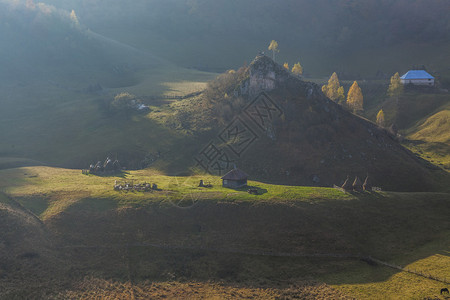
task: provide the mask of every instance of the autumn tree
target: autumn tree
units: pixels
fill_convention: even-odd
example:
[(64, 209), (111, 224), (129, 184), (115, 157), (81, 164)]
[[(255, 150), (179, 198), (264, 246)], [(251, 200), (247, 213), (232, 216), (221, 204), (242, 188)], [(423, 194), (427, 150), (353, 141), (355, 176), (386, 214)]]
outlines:
[(334, 72), (331, 76), (329, 80), (327, 85), (322, 86), (322, 92), (329, 98), (334, 101), (339, 101), (337, 100), (345, 101), (345, 99), (344, 90), (342, 86), (340, 86), (339, 80), (337, 74)]
[(294, 65), (292, 69), (292, 73), (299, 76), (302, 75), (303, 71), (303, 69), (299, 62), (295, 64)]
[(70, 18), (73, 23), (73, 25), (78, 26), (79, 26), (79, 23), (78, 18), (74, 10), (72, 10), (70, 14)]
[(338, 89), (337, 94), (338, 92), (338, 103), (342, 105), (346, 104), (345, 103), (345, 98), (344, 87), (342, 86), (341, 85)]
[(283, 65), (284, 68), (289, 71), (289, 65), (286, 61)]
[(272, 51), (273, 55), (273, 60), (275, 60), (275, 52), (279, 52), (278, 47), (278, 43), (274, 40), (272, 40), (269, 45), (268, 50)]
[(378, 126), (383, 127), (385, 126), (385, 122), (384, 113), (382, 109), (381, 108), (376, 117), (376, 122)]
[(401, 82), (400, 77), (398, 72), (392, 76), (390, 80), (390, 84), (387, 92), (389, 97), (398, 97), (403, 91), (403, 85)]
[(358, 112), (363, 111), (363, 95), (361, 90), (357, 82), (355, 80), (348, 92), (347, 98), (347, 102), (346, 103), (348, 108), (354, 112), (354, 113)]
[(114, 112), (122, 114), (128, 117), (130, 112), (136, 110), (137, 106), (142, 103), (135, 95), (125, 92), (123, 92), (116, 95), (115, 96), (111, 103), (111, 108)]

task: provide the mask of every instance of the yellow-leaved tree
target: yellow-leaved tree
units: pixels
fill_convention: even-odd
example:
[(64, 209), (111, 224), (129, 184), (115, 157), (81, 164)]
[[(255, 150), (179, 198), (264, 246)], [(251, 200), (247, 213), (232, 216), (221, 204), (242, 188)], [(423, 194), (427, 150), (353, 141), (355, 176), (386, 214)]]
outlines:
[(392, 76), (390, 80), (390, 84), (387, 92), (389, 97), (398, 97), (403, 91), (403, 85), (401, 82), (400, 77), (398, 72)]
[(294, 65), (292, 69), (292, 73), (299, 76), (302, 75), (303, 71), (303, 69), (299, 62), (295, 64)]
[(376, 117), (376, 122), (378, 126), (383, 127), (385, 126), (385, 122), (384, 113), (382, 109), (381, 108)]
[(287, 70), (289, 70), (289, 65), (286, 61), (283, 65), (283, 67)]
[(346, 104), (345, 103), (345, 98), (344, 87), (342, 86), (341, 85), (338, 89), (338, 103), (342, 105)]
[(338, 77), (336, 73), (334, 72), (331, 76), (329, 80), (327, 85), (322, 86), (322, 90), (325, 95), (329, 98), (334, 101), (338, 101), (339, 100), (343, 101), (345, 100), (344, 91), (343, 87), (341, 86), (340, 85)]
[(363, 95), (361, 90), (357, 82), (355, 80), (348, 92), (346, 106), (355, 113), (363, 111)]
[(272, 51), (273, 55), (273, 60), (275, 60), (275, 52), (279, 52), (278, 47), (278, 43), (274, 40), (272, 40), (269, 45), (268, 50)]
[(78, 26), (79, 26), (79, 23), (78, 18), (74, 10), (72, 10), (70, 14), (70, 18), (73, 23), (73, 25)]

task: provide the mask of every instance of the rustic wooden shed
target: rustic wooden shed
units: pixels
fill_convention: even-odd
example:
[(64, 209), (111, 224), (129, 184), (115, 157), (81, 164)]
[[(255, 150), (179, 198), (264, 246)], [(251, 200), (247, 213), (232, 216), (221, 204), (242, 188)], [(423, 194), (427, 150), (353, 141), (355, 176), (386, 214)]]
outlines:
[(245, 172), (236, 168), (234, 168), (223, 176), (221, 179), (223, 180), (223, 187), (232, 188), (238, 188), (242, 187), (247, 186), (247, 182), (248, 176)]

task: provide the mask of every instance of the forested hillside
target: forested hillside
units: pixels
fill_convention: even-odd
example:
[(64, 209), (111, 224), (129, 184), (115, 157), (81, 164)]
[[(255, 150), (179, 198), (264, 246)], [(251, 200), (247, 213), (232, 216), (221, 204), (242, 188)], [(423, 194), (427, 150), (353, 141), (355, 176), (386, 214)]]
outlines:
[(423, 65), (432, 70), (448, 77), (450, 62), (447, 54), (450, 46), (450, 7), (447, 0), (401, 0), (359, 1), (347, 0), (329, 1), (285, 0), (281, 6), (278, 2), (266, 0), (233, 1), (187, 0), (177, 1), (171, 0), (133, 1), (133, 6), (117, 0), (73, 1), (45, 0), (55, 5), (75, 10), (81, 22), (96, 31), (158, 54), (184, 66), (216, 71), (220, 71), (241, 65), (245, 59), (251, 59), (255, 53), (255, 49), (266, 50), (270, 39), (276, 39), (280, 45), (279, 59), (293, 63), (300, 59), (307, 75), (326, 76), (336, 71), (349, 77), (381, 77), (406, 70), (413, 65)]

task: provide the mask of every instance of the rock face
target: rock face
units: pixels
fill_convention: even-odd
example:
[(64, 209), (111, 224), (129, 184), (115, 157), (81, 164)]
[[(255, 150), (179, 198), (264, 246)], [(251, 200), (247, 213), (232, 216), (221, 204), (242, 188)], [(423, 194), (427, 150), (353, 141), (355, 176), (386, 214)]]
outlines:
[(265, 92), (269, 92), (275, 89), (283, 86), (293, 81), (302, 86), (304, 90), (304, 96), (308, 98), (319, 97), (326, 99), (318, 86), (312, 83), (302, 81), (293, 75), (283, 67), (274, 62), (272, 59), (264, 55), (258, 55), (249, 66), (249, 77), (241, 86), (241, 94), (253, 97), (264, 91)]
[(249, 86), (248, 93), (251, 95), (255, 95), (261, 91), (265, 91), (267, 92), (272, 90), (276, 87), (276, 83), (285, 81), (289, 76), (286, 70), (282, 68), (278, 65), (274, 64), (271, 59), (263, 55), (258, 55), (255, 59), (250, 66), (249, 73)]

